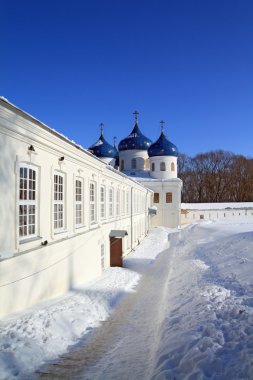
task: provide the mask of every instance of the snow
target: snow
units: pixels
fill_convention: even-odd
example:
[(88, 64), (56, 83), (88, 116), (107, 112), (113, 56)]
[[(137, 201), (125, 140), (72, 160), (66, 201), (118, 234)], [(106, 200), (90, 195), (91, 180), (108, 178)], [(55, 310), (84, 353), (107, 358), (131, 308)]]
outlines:
[[(189, 379), (253, 379), (253, 373), (253, 223), (246, 218), (221, 221), (194, 223), (181, 230), (171, 230), (164, 228), (155, 228), (136, 250), (124, 260), (124, 268), (108, 268), (99, 279), (80, 289), (75, 289), (60, 299), (39, 305), (27, 311), (2, 320), (0, 324), (0, 357), (1, 379), (17, 379), (37, 378), (30, 373), (39, 367), (46, 379), (58, 378), (65, 379), (73, 378), (84, 379)], [(59, 364), (55, 365), (58, 355), (68, 351)], [(53, 364), (48, 364), (48, 360), (54, 360)]]
[(74, 289), (65, 296), (53, 301), (42, 303), (22, 313), (15, 314), (0, 321), (0, 379), (26, 378), (26, 373), (33, 371), (46, 361), (54, 359), (68, 350), (68, 347), (75, 344), (101, 322), (106, 320), (114, 310), (123, 296), (127, 292), (131, 292), (141, 278), (141, 274), (154, 260), (158, 253), (168, 246), (168, 231), (164, 228), (154, 229), (137, 249), (123, 261), (126, 268), (109, 268), (105, 270), (100, 278), (82, 288)]
[(214, 210), (218, 210), (223, 209), (221, 210), (230, 209), (242, 209), (253, 208), (253, 202), (228, 202), (226, 203), (182, 203), (181, 205), (181, 209), (192, 210), (209, 210), (213, 209)]

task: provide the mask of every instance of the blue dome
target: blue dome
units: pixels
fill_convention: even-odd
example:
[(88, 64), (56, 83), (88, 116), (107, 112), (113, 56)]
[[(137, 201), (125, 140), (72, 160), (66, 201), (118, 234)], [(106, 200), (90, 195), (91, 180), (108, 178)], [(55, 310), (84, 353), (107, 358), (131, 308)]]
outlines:
[(130, 150), (147, 150), (153, 142), (148, 138), (142, 134), (138, 126), (138, 123), (136, 122), (134, 127), (132, 131), (129, 136), (128, 136), (124, 139), (120, 141), (118, 148), (119, 148), (119, 151)]
[(163, 131), (162, 131), (160, 136), (156, 142), (155, 142), (149, 147), (148, 152), (149, 157), (158, 156), (178, 156), (178, 150), (176, 146), (167, 139)]
[(118, 152), (116, 148), (108, 143), (105, 139), (102, 132), (99, 138), (96, 143), (93, 144), (89, 149), (96, 157), (101, 158), (105, 157), (112, 158), (116, 158)]

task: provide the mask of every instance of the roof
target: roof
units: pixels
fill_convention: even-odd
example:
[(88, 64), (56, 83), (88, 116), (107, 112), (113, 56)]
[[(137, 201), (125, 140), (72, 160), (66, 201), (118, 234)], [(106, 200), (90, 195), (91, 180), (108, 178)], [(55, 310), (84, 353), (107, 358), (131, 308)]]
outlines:
[[(0, 95), (0, 105), (2, 102), (4, 106), (7, 107), (23, 117), (24, 118), (34, 123), (41, 128), (42, 128), (57, 137), (63, 140), (67, 143), (73, 146), (77, 149), (88, 155), (94, 159), (95, 160), (97, 160), (104, 165), (106, 165), (106, 168), (111, 171), (115, 172), (116, 174), (129, 180), (136, 183), (134, 179), (115, 169), (111, 166), (103, 162), (102, 161), (80, 145), (76, 144), (73, 140), (68, 139), (67, 137), (63, 135), (51, 128), (46, 125), (28, 113), (19, 108), (10, 102), (4, 97)], [(146, 191), (152, 192), (153, 191), (149, 189), (144, 186), (140, 183), (138, 183), (141, 187), (145, 188)]]
[(106, 141), (103, 135), (103, 132), (101, 132), (101, 134), (99, 138), (89, 149), (96, 157), (103, 158), (103, 157), (116, 158), (118, 153), (117, 149)]
[(132, 150), (146, 150), (151, 146), (152, 142), (149, 138), (143, 135), (138, 125), (137, 120), (132, 131), (125, 139), (121, 140), (118, 147), (119, 151)]
[(178, 156), (178, 150), (176, 146), (171, 142), (167, 139), (163, 131), (162, 130), (161, 134), (156, 142), (153, 143), (148, 149), (148, 153), (149, 157), (160, 156)]

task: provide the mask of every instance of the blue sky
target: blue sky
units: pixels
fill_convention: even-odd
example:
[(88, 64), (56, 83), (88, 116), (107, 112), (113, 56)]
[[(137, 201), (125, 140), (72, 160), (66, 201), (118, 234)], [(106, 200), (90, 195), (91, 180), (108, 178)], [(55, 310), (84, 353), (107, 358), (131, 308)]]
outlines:
[(166, 120), (165, 131), (170, 140), (177, 145), (180, 151), (190, 155), (220, 148), (253, 157), (253, 0), (247, 0), (124, 0), (56, 1), (13, 0), (1, 2), (0, 25), (1, 31), (0, 94), (15, 104), (53, 128), (86, 147), (90, 146), (98, 138), (100, 121), (104, 123), (104, 133), (107, 140), (111, 143), (115, 134), (119, 141), (131, 132), (134, 121), (133, 112), (136, 108), (140, 113), (139, 124), (143, 133), (153, 140), (157, 139), (160, 132), (159, 120)]

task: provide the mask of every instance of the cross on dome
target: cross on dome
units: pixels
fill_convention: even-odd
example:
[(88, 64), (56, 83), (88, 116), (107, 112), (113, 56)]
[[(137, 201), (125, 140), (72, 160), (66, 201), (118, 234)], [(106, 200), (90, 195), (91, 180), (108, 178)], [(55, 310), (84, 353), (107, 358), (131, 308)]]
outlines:
[(105, 124), (101, 123), (99, 124), (100, 128), (101, 135), (103, 135), (103, 129), (104, 125)]
[(160, 122), (161, 126), (161, 132), (164, 132), (164, 127), (165, 121), (161, 120)]
[(138, 122), (138, 118), (139, 112), (138, 111), (134, 111), (133, 115), (135, 116), (135, 122), (137, 123)]

